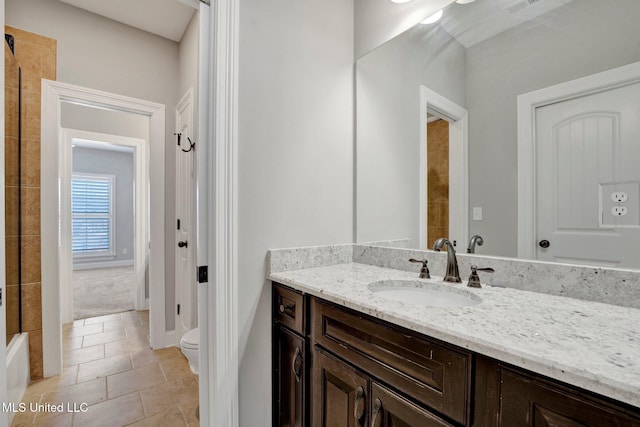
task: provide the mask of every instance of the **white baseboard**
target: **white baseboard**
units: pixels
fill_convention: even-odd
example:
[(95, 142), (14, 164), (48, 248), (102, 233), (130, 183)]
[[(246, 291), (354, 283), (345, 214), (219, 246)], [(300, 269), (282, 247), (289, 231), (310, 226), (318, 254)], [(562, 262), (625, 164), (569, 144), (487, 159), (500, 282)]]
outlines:
[(97, 262), (79, 263), (73, 265), (73, 270), (81, 270), (103, 268), (123, 267), (130, 266), (134, 266), (134, 260), (122, 260), (120, 261), (113, 261)]
[(165, 341), (164, 346), (167, 347), (177, 346), (176, 339), (176, 335), (175, 330), (171, 330), (173, 331), (167, 331), (165, 335)]

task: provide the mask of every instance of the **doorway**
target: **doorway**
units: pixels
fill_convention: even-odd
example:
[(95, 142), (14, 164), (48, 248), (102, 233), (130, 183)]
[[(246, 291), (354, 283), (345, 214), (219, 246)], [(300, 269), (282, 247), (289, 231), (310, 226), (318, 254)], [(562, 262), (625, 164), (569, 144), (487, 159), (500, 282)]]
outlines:
[[(63, 103), (68, 102), (89, 107), (142, 115), (149, 119), (149, 140), (139, 152), (144, 159), (144, 173), (139, 181), (149, 185), (137, 186), (150, 189), (148, 195), (138, 199), (145, 206), (135, 206), (141, 212), (151, 211), (149, 226), (136, 225), (136, 239), (150, 243), (136, 247), (135, 260), (146, 260), (146, 248), (149, 247), (149, 273), (150, 343), (152, 348), (163, 347), (166, 339), (164, 330), (165, 316), (163, 255), (164, 251), (164, 168), (150, 168), (148, 164), (164, 164), (164, 105), (58, 82), (43, 80), (42, 101), (43, 110), (42, 121), (43, 140), (52, 142), (42, 145), (42, 205), (51, 208), (42, 212), (42, 276), (44, 377), (60, 374), (62, 367), (61, 325), (63, 312), (60, 303), (63, 291), (62, 278), (69, 278), (72, 267), (70, 195), (64, 191), (71, 188), (70, 177), (71, 145), (63, 142), (60, 118)], [(145, 268), (139, 262), (136, 273), (144, 276)], [(146, 216), (139, 215), (140, 220)]]
[(79, 319), (104, 315), (130, 310), (148, 308), (148, 291), (145, 287), (145, 272), (148, 253), (145, 233), (136, 233), (137, 229), (148, 230), (149, 214), (147, 206), (146, 146), (149, 125), (147, 117), (139, 116), (123, 120), (120, 116), (128, 113), (112, 112), (74, 105), (63, 105), (62, 120), (63, 125), (74, 125), (74, 118), (79, 118), (82, 124), (90, 123), (86, 116), (97, 115), (101, 124), (109, 127), (110, 116), (103, 113), (115, 114), (111, 124), (114, 132), (137, 134), (132, 130), (125, 129), (128, 122), (138, 119), (137, 127), (142, 130), (136, 133), (144, 139), (72, 129), (62, 129), (62, 138), (65, 151), (70, 152), (70, 162), (62, 162), (61, 167), (72, 188), (65, 188), (63, 218), (66, 232), (71, 232), (72, 268), (67, 278), (66, 270), (62, 270), (61, 283), (63, 290), (61, 297), (62, 322), (67, 323)]
[(446, 237), (455, 246), (466, 245), (468, 236), (468, 162), (467, 135), (468, 111), (428, 88), (421, 86), (421, 100), (420, 167), (420, 184), (419, 188), (420, 212), (420, 248), (428, 249), (438, 237)]

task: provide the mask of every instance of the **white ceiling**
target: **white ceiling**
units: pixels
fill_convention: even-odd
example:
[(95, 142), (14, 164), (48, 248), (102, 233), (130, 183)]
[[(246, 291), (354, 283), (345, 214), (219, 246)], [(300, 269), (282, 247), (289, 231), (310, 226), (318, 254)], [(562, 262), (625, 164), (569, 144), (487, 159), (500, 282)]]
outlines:
[(447, 8), (439, 25), (460, 42), (463, 46), (467, 48), (530, 20), (570, 2), (572, 0), (477, 0), (472, 3), (462, 5), (454, 3)]
[(198, 0), (59, 0), (65, 3), (151, 33), (174, 41), (179, 42), (198, 4)]

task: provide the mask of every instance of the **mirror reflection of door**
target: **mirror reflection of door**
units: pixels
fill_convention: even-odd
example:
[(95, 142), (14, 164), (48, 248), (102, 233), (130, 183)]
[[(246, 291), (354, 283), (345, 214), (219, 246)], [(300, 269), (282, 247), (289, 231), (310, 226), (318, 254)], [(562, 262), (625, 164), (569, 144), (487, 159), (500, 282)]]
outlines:
[(449, 122), (429, 112), (427, 122), (427, 234), (426, 239), (428, 248), (432, 248), (436, 240), (442, 237), (449, 238)]
[(637, 248), (640, 237), (640, 145), (640, 127), (637, 119), (640, 115), (640, 84), (637, 83), (567, 100), (536, 108), (537, 208), (537, 258), (542, 260), (627, 268), (640, 268), (640, 253)]

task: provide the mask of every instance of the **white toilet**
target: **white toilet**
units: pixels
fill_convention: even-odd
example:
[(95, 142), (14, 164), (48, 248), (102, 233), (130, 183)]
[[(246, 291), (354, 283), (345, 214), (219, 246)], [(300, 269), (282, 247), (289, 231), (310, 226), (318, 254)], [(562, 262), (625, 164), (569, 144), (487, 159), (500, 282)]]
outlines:
[(199, 328), (195, 328), (187, 332), (182, 336), (180, 346), (182, 352), (188, 360), (191, 369), (193, 373), (197, 375), (199, 372), (199, 357), (198, 353), (199, 343)]

